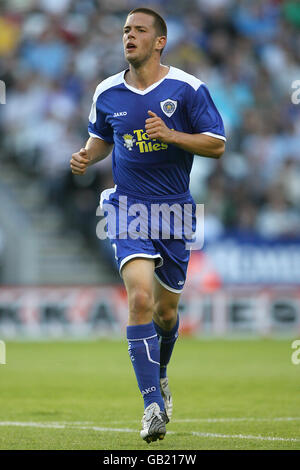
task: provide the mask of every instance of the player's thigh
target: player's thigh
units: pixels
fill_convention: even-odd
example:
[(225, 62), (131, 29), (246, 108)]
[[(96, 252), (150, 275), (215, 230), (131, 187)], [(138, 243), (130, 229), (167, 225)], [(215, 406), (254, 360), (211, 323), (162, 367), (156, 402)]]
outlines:
[(128, 299), (130, 310), (145, 311), (143, 310), (153, 309), (154, 301), (153, 293), (154, 275), (155, 263), (153, 259), (143, 258), (138, 258), (138, 257), (130, 260), (123, 265), (121, 273), (128, 296)]
[(159, 323), (163, 322), (167, 326), (171, 328), (175, 325), (177, 318), (178, 305), (180, 300), (181, 293), (176, 293), (172, 292), (164, 287), (157, 279), (154, 279), (154, 314), (153, 319)]

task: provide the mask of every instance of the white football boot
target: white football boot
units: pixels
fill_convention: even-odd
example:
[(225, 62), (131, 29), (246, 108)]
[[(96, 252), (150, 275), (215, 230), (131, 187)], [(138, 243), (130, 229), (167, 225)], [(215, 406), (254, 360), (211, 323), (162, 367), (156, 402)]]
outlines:
[(149, 405), (144, 411), (144, 414), (141, 422), (143, 428), (140, 433), (140, 437), (148, 443), (158, 440), (163, 440), (166, 433), (166, 425), (169, 421), (168, 417), (165, 411), (161, 411), (159, 405), (155, 402)]
[(173, 402), (172, 395), (169, 388), (168, 381), (168, 377), (160, 379), (160, 389), (162, 397), (163, 397), (165, 408), (166, 413), (169, 421), (171, 420), (173, 409)]

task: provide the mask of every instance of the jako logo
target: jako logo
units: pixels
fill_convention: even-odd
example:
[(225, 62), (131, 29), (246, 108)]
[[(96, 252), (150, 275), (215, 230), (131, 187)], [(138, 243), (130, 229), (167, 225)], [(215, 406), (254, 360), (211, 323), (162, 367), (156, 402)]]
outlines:
[(156, 387), (154, 386), (151, 387), (146, 389), (142, 391), (142, 396), (146, 395), (152, 392), (156, 391)]
[(114, 117), (126, 116), (127, 114), (127, 112), (125, 111), (123, 112), (115, 112), (113, 116)]

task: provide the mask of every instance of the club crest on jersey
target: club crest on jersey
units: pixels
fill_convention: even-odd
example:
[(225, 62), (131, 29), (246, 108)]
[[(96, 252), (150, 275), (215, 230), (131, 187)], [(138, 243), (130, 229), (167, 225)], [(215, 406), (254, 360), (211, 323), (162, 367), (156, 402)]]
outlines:
[(131, 134), (125, 134), (122, 136), (124, 140), (124, 145), (127, 149), (131, 151), (136, 140)]
[(161, 108), (165, 115), (166, 115), (169, 117), (171, 117), (174, 113), (176, 111), (177, 105), (177, 101), (171, 100), (172, 99), (167, 99), (167, 100), (160, 102), (160, 104)]

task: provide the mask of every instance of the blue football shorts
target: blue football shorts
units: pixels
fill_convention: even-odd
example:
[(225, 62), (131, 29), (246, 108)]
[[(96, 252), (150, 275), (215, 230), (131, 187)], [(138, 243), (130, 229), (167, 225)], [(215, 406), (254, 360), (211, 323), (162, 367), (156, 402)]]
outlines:
[(191, 248), (187, 248), (187, 243), (191, 242), (196, 226), (195, 203), (189, 191), (183, 194), (169, 197), (143, 197), (134, 193), (123, 192), (116, 186), (102, 191), (100, 199), (100, 207), (107, 223), (107, 233), (114, 251), (120, 275), (123, 267), (128, 261), (134, 258), (149, 258), (155, 260), (155, 278), (168, 290), (175, 293), (180, 293), (184, 287)]

